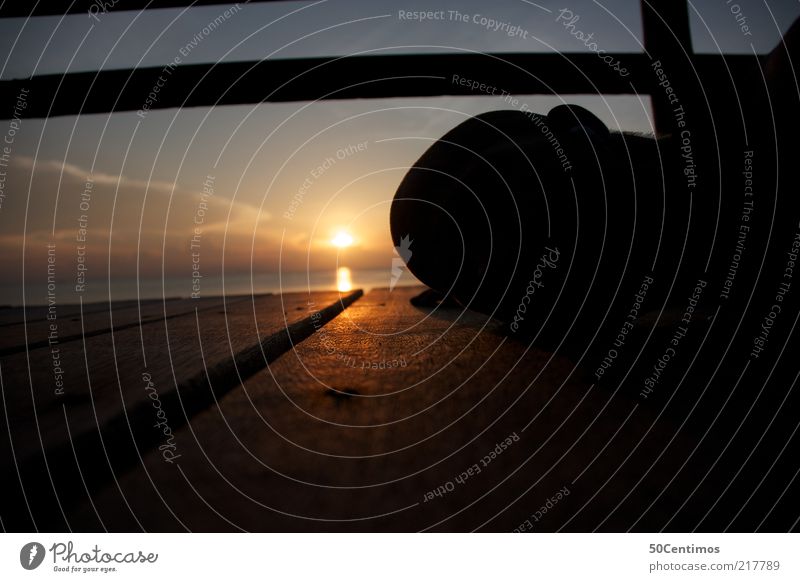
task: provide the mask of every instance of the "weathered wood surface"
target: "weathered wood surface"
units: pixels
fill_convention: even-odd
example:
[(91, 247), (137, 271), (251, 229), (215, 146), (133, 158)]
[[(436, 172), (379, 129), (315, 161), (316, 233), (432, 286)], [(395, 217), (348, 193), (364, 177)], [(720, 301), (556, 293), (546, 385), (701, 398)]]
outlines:
[[(225, 303), (232, 304), (250, 297), (231, 297), (224, 301), (220, 296), (196, 299), (148, 300), (140, 303), (127, 301), (116, 303), (89, 304), (82, 310), (80, 305), (55, 306), (48, 320), (48, 307), (37, 306), (33, 308), (11, 310), (7, 316), (9, 323), (1, 324), (4, 332), (0, 338), (0, 356), (7, 355), (50, 345), (51, 337), (61, 344), (91, 336), (109, 333), (112, 329), (116, 331), (186, 315), (213, 309), (221, 310)], [(20, 311), (26, 311), (27, 320), (20, 320)]]
[[(46, 320), (49, 310), (48, 305), (36, 305), (20, 306), (6, 305), (0, 306), (0, 327), (4, 327), (30, 322)], [(84, 315), (108, 310), (108, 302), (86, 303), (81, 310), (81, 304), (61, 304), (57, 305), (58, 316), (62, 318), (71, 318), (79, 316), (82, 310)], [(137, 300), (114, 301), (111, 308), (116, 311), (120, 311), (129, 307), (137, 307)], [(163, 300), (143, 300), (139, 303), (142, 307), (155, 302), (162, 303), (180, 300), (180, 298), (167, 298)]]
[[(310, 318), (309, 301), (325, 309), (325, 319), (331, 318), (359, 295), (359, 291), (346, 298), (334, 292), (209, 300), (191, 310), (192, 303), (184, 302), (175, 313), (183, 315), (145, 322), (118, 331), (56, 345), (64, 392), (58, 393), (54, 372), (53, 345), (15, 354), (2, 358), (2, 397), (3, 419), (9, 427), (1, 441), (4, 474), (10, 477), (20, 470), (22, 482), (35, 491), (50, 481), (61, 496), (68, 499), (85, 484), (90, 489), (113, 478), (112, 469), (117, 473), (158, 442), (160, 417), (156, 404), (171, 416), (170, 424), (177, 429), (193, 414), (206, 407), (271, 360), (316, 329)], [(75, 469), (75, 458), (88, 463), (79, 475)], [(23, 507), (6, 507), (5, 516)]]
[[(668, 419), (629, 398), (586, 383), (570, 361), (507, 337), (501, 325), (478, 314), (443, 308), (431, 311), (410, 306), (409, 299), (417, 289), (374, 290), (313, 335), (174, 432), (177, 458), (168, 463), (158, 449), (141, 456), (143, 462), (100, 491), (64, 511), (70, 526), (78, 529), (153, 530), (367, 531), (426, 530), (509, 530), (532, 527), (534, 531), (661, 529), (684, 499), (693, 479), (690, 471), (677, 472), (692, 441)], [(535, 513), (566, 488), (570, 492), (544, 513)], [(511, 435), (513, 442), (492, 459), (492, 451)], [(476, 466), (480, 469), (459, 482), (456, 478)], [(444, 486), (442, 496), (430, 493)]]

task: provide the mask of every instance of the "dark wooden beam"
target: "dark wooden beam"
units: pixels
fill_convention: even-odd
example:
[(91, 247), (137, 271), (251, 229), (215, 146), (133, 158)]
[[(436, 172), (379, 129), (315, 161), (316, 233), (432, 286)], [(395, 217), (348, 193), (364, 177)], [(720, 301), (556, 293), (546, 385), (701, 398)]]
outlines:
[[(670, 86), (676, 90), (686, 105), (690, 97), (690, 92), (694, 81), (692, 67), (694, 60), (688, 11), (686, 0), (641, 0), (645, 51), (652, 62), (661, 62), (661, 68), (669, 77)], [(667, 134), (673, 131), (674, 117), (671, 105), (664, 89), (653, 93), (652, 97), (655, 127), (658, 134)]]
[[(99, 17), (105, 13), (136, 10), (163, 8), (176, 8), (188, 6), (223, 5), (232, 5), (236, 2), (222, 2), (218, 0), (73, 0), (41, 0), (35, 1), (13, 0), (4, 0), (0, 6), (0, 18), (25, 17), (71, 14), (80, 14), (93, 15)], [(273, 2), (278, 0), (243, 0), (240, 4), (260, 2)]]
[[(13, 118), (18, 96), (26, 88), (24, 117), (29, 118), (167, 108), (333, 99), (485, 95), (487, 90), (473, 89), (453, 81), (455, 75), (513, 94), (613, 94), (650, 93), (658, 89), (655, 76), (649, 68), (650, 62), (644, 55), (632, 54), (611, 55), (623, 62), (631, 74), (622, 78), (594, 54), (515, 54), (487, 55), (465, 54), (393, 55), (279, 60), (178, 66), (172, 69), (150, 68), (37, 76), (29, 79), (0, 81), (0, 118)], [(704, 55), (695, 61), (705, 80), (710, 80), (724, 71), (722, 56)], [(749, 56), (726, 56), (729, 66), (757, 74), (757, 60)]]

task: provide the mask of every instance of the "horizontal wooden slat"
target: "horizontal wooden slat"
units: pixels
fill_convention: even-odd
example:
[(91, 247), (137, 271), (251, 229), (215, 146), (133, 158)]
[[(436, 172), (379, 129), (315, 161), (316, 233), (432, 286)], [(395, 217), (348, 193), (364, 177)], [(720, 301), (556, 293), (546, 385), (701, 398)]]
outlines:
[(211, 309), (224, 309), (225, 305), (248, 299), (250, 297), (209, 297), (197, 299), (183, 299), (168, 301), (146, 301), (139, 305), (126, 302), (119, 304), (105, 304), (104, 308), (89, 304), (84, 312), (76, 305), (56, 306), (53, 311), (54, 317), (50, 319), (37, 318), (25, 323), (18, 323), (4, 326), (3, 333), (0, 337), (0, 357), (50, 345), (58, 345), (108, 333), (112, 330), (119, 331), (132, 327), (161, 321), (194, 313), (196, 309), (201, 312)]
[[(0, 328), (22, 324), (27, 321), (29, 323), (45, 321), (47, 317), (49, 310), (47, 305), (28, 305), (24, 307), (7, 305), (0, 307)], [(84, 303), (82, 309), (80, 303), (57, 304), (58, 317), (71, 318), (80, 315), (81, 311), (85, 315), (109, 310), (109, 302), (93, 302), (91, 303)], [(152, 300), (129, 300), (115, 301), (111, 303), (113, 310), (119, 310), (129, 307), (135, 307), (139, 302), (142, 306), (155, 302), (161, 304), (179, 299), (178, 297)]]
[[(172, 8), (188, 6), (225, 5), (231, 5), (235, 2), (224, 3), (219, 0), (69, 0), (40, 0), (36, 2), (28, 2), (7, 0), (0, 5), (0, 18), (40, 16), (84, 13), (88, 15), (90, 10), (96, 15), (101, 15), (104, 11), (109, 13), (122, 11), (163, 8)], [(272, 2), (279, 0), (247, 0), (248, 3)]]
[[(337, 99), (475, 95), (487, 94), (452, 81), (454, 75), (488, 85), (513, 94), (613, 94), (650, 93), (660, 89), (647, 57), (641, 54), (610, 55), (629, 69), (630, 75), (622, 78), (594, 54), (461, 54), (385, 55), (275, 60), (179, 66), (168, 73), (161, 67), (37, 76), (26, 80), (0, 81), (0, 116), (11, 118), (20, 90), (28, 89), (24, 117), (43, 117), (119, 111), (137, 111), (145, 108), (152, 90), (163, 76), (157, 96), (148, 103), (151, 109), (327, 99)], [(696, 77), (711, 87), (715, 83), (730, 84), (727, 67), (739, 75), (758, 75), (758, 58), (746, 55), (702, 55), (695, 58)]]

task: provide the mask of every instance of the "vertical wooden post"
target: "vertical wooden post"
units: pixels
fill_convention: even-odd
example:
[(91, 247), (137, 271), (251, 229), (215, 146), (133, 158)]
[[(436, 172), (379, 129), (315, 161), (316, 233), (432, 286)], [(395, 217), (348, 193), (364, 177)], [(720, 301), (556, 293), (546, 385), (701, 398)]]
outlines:
[[(691, 72), (691, 63), (694, 56), (692, 47), (687, 0), (641, 0), (644, 40), (645, 49), (651, 61), (661, 61), (664, 71), (668, 74), (670, 83), (680, 94), (681, 100), (685, 103), (691, 99), (689, 76)], [(651, 100), (654, 113), (656, 132), (660, 135), (673, 132), (672, 109), (664, 93), (653, 92)]]

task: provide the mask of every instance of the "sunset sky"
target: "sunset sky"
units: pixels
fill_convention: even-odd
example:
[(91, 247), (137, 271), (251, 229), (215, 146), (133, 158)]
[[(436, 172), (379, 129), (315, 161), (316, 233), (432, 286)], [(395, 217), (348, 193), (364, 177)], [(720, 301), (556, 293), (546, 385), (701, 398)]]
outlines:
[[(60, 302), (74, 302), (80, 215), (86, 215), (86, 277), (95, 299), (109, 275), (116, 280), (173, 278), (181, 281), (180, 294), (189, 295), (192, 271), (200, 268), (209, 290), (220, 276), (314, 271), (333, 272), (338, 263), (352, 268), (356, 285), (359, 271), (385, 269), (388, 281), (393, 253), (388, 224), (389, 203), (406, 171), (432, 142), (471, 115), (509, 106), (499, 98), (479, 96), (291, 103), (156, 110), (141, 118), (132, 112), (23, 120), (13, 139), (0, 212), (1, 273), (0, 303), (21, 304), (23, 279), (28, 302), (42, 303), (47, 273), (47, 244), (55, 244)], [(398, 19), (398, 10), (431, 10), (430, 3), (328, 1), (313, 3), (284, 1), (244, 6), (182, 58), (184, 63), (339, 55), (378, 50), (392, 53), (476, 50), (490, 52), (552, 51), (577, 52), (587, 49), (554, 21), (561, 2), (510, 0), (495, 2), (438, 2), (435, 9), (482, 15), (523, 27), (529, 38), (510, 37), (472, 23), (448, 21), (409, 22)], [(35, 74), (164, 65), (205, 26), (225, 10), (226, 6), (101, 14), (98, 21), (85, 15), (0, 20), (1, 79), (18, 78)], [(691, 3), (694, 44), (700, 52), (767, 52), (800, 11), (800, 2), (739, 2), (754, 35), (744, 36), (724, 0)], [(607, 52), (640, 52), (641, 37), (639, 2), (626, 0), (601, 2), (571, 1), (569, 7)], [(647, 96), (566, 96), (562, 99), (589, 108), (613, 129), (651, 132), (650, 105)], [(563, 100), (558, 97), (523, 96), (531, 109), (544, 113)], [(331, 242), (338, 233), (349, 233), (353, 244), (342, 249)], [(91, 177), (89, 210), (81, 210), (81, 198)], [(198, 256), (192, 256), (192, 238), (199, 228)], [(5, 135), (10, 123), (3, 121), (0, 129)], [(114, 296), (132, 295), (127, 287)]]

